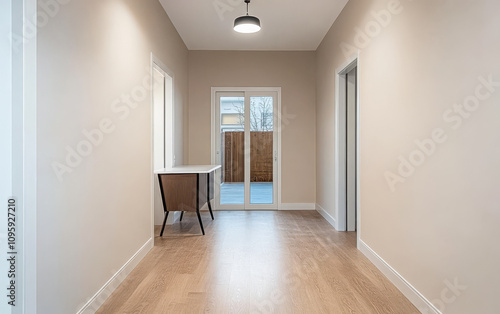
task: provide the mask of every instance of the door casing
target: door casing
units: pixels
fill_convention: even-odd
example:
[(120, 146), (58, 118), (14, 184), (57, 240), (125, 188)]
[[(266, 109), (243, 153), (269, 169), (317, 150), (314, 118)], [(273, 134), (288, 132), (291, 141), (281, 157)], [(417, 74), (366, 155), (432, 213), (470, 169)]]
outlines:
[[(347, 113), (346, 109), (346, 88), (347, 82), (345, 75), (357, 67), (356, 83), (357, 87), (356, 94), (356, 154), (355, 158), (356, 170), (356, 204), (355, 209), (356, 225), (358, 244), (361, 232), (361, 206), (360, 197), (361, 193), (360, 184), (360, 99), (359, 95), (360, 69), (360, 63), (359, 52), (350, 57), (336, 70), (335, 89), (335, 188), (334, 186), (336, 208), (335, 213), (335, 229), (338, 231), (354, 231), (348, 230), (347, 221), (347, 204), (346, 193), (347, 189), (346, 170), (346, 154), (347, 150), (346, 143), (346, 117)], [(352, 217), (355, 213), (349, 213)]]
[[(152, 140), (151, 144), (152, 168), (151, 176), (152, 184), (152, 226), (161, 224), (163, 219), (163, 207), (159, 191), (159, 186), (157, 178), (154, 174), (154, 171), (162, 168), (166, 168), (175, 166), (174, 134), (175, 126), (174, 85), (174, 73), (157, 57), (152, 52), (150, 63), (152, 88), (150, 92), (151, 102), (151, 136)], [(163, 106), (160, 108), (155, 106), (155, 95), (156, 88), (160, 89), (163, 96)], [(168, 217), (167, 224), (172, 224), (181, 213), (176, 212)], [(159, 85), (155, 80), (155, 71), (163, 77), (163, 80)]]

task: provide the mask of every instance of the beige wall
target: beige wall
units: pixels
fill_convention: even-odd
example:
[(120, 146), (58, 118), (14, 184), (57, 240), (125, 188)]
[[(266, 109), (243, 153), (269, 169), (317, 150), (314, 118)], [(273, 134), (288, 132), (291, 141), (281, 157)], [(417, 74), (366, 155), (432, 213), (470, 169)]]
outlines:
[[(151, 237), (151, 104), (149, 91), (142, 97), (141, 90), (143, 79), (149, 77), (150, 53), (154, 54), (174, 72), (175, 86), (176, 130), (175, 145), (177, 160), (183, 161), (183, 129), (188, 126), (183, 122), (187, 116), (187, 75), (188, 51), (158, 1), (111, 0), (69, 1), (45, 26), (39, 28), (38, 47), (38, 217), (37, 239), (38, 243), (38, 313), (76, 313)], [(69, 173), (63, 173), (61, 183), (53, 170), (53, 162), (65, 163), (67, 146), (75, 149), (85, 138), (81, 131), (96, 129), (103, 118), (112, 123), (112, 132), (105, 134), (102, 142)], [(124, 101), (114, 102), (119, 98), (136, 93), (137, 105), (127, 113)], [(45, 7), (39, 6), (40, 12), (46, 12)]]
[[(499, 35), (500, 21), (497, 16), (500, 6), (497, 1), (402, 1), (389, 23), (378, 33), (372, 13), (388, 8), (388, 0), (350, 1), (323, 41), (317, 53), (317, 202), (333, 216), (335, 212), (333, 189), (334, 183), (334, 102), (335, 70), (347, 59), (341, 49), (341, 42), (353, 44), (357, 28), (372, 27), (372, 38), (358, 43), (360, 54), (360, 132), (361, 239), (439, 309), (447, 313), (498, 313), (498, 293), (500, 248), (495, 242), (500, 236), (498, 225), (499, 219), (500, 136), (499, 117), (500, 85), (485, 87), (479, 77), (500, 81), (500, 39)], [(388, 171), (398, 175), (399, 156), (416, 161), (422, 156), (415, 141), (429, 138), (434, 129), (441, 129), (447, 141), (437, 143), (436, 147), (412, 173), (400, 173), (407, 176), (391, 190), (384, 176)], [(466, 101), (471, 111), (461, 113), (468, 118), (460, 118), (460, 113), (450, 113), (454, 105)], [(447, 285), (456, 281), (467, 290), (455, 293)], [(474, 102), (481, 99), (476, 109)]]
[(210, 135), (211, 129), (211, 87), (282, 87), (282, 110), (286, 115), (282, 122), (282, 203), (315, 203), (315, 197), (315, 122), (316, 118), (315, 109), (315, 52), (245, 52), (223, 51), (189, 51), (189, 164), (203, 164), (210, 163), (211, 159)]

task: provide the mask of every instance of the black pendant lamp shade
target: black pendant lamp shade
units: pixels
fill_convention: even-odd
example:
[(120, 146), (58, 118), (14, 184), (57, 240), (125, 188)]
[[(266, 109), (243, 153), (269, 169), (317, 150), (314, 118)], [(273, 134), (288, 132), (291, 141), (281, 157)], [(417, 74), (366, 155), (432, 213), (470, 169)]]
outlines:
[(261, 28), (260, 24), (260, 20), (256, 17), (254, 16), (250, 16), (248, 13), (248, 6), (250, 2), (250, 0), (244, 0), (247, 6), (247, 13), (245, 16), (241, 16), (235, 19), (234, 24), (234, 30), (241, 33), (253, 33), (258, 32)]

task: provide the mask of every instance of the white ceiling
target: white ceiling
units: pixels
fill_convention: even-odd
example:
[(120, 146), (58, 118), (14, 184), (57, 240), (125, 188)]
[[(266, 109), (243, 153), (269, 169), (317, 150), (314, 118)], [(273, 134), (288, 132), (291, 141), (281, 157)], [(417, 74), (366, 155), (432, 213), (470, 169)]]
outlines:
[(246, 14), (246, 6), (243, 0), (159, 0), (190, 51), (191, 50), (316, 50), (324, 37), (346, 4), (348, 0), (252, 0), (249, 7), (249, 14), (256, 16), (261, 20), (262, 31), (254, 34), (240, 34), (233, 30), (234, 18)]

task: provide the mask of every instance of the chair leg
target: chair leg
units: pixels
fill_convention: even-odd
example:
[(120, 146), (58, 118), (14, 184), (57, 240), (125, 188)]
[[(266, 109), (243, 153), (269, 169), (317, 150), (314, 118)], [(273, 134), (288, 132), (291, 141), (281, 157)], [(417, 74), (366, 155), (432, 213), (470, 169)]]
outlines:
[(199, 210), (195, 211), (197, 212), (197, 214), (200, 225), (203, 235), (205, 235), (205, 233), (202, 221)]
[(213, 214), (211, 204), (209, 199), (208, 204), (209, 212), (210, 212), (212, 220), (214, 220), (214, 216)]
[(184, 211), (181, 212), (180, 221), (182, 222), (183, 217), (184, 213)]
[(170, 212), (166, 211), (165, 210), (165, 215), (163, 223), (162, 228), (160, 235), (161, 236), (162, 236), (165, 228), (166, 222), (168, 217), (168, 213)]

